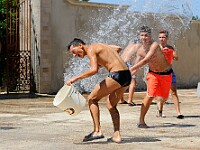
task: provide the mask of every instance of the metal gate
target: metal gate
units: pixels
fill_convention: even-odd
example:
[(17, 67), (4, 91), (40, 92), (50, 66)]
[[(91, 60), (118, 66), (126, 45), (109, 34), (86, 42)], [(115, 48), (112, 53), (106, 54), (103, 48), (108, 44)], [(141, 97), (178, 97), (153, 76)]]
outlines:
[(7, 10), (6, 15), (7, 24), (6, 33), (6, 79), (7, 93), (14, 92), (30, 92), (31, 90), (31, 29), (30, 12), (31, 0), (6, 0), (6, 6)]

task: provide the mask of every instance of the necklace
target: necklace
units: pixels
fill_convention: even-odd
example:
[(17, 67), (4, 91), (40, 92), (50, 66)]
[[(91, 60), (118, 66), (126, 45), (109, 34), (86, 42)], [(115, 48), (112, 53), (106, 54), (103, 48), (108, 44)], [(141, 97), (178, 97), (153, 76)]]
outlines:
[(148, 52), (150, 47), (153, 42), (153, 40), (152, 40), (150, 41), (149, 41), (148, 45), (147, 43), (145, 47), (143, 44), (143, 48), (145, 52)]
[(143, 45), (143, 48), (145, 52), (149, 52), (148, 51), (150, 47), (150, 45), (146, 46)]

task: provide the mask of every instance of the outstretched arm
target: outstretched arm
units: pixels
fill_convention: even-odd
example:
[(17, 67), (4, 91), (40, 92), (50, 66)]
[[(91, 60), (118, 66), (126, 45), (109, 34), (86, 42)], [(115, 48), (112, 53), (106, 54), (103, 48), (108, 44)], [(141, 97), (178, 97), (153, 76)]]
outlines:
[(151, 46), (145, 57), (137, 63), (132, 67), (131, 68), (132, 70), (136, 70), (142, 67), (149, 62), (152, 57), (156, 51), (156, 49), (160, 48), (158, 44), (159, 43), (154, 42)]
[(98, 71), (98, 66), (96, 54), (94, 51), (90, 50), (89, 50), (87, 54), (90, 60), (90, 68), (83, 73), (79, 75), (68, 80), (66, 84), (69, 85), (72, 83), (76, 82), (77, 81), (91, 76), (97, 73)]
[[(140, 53), (138, 50), (134, 64), (136, 64), (140, 61), (142, 60), (142, 56), (141, 58)], [(133, 67), (131, 67), (130, 70), (132, 76), (136, 74), (138, 74), (136, 73), (140, 70), (138, 69), (133, 69)]]
[(138, 49), (137, 45), (134, 43), (129, 43), (128, 45), (124, 50), (121, 56), (121, 58), (122, 58), (124, 62), (128, 62), (131, 58), (131, 57), (135, 56)]

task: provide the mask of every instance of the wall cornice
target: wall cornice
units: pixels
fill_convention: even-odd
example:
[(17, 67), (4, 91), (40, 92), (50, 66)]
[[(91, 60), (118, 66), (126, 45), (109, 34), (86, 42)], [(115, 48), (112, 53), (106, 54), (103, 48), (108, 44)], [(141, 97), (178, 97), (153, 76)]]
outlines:
[[(109, 7), (114, 8), (120, 7), (119, 6), (120, 5), (113, 4), (109, 4), (99, 3), (89, 2), (85, 2), (74, 0), (64, 0), (66, 1), (72, 5), (75, 6), (86, 6), (89, 7), (87, 6), (92, 7), (109, 8), (107, 7), (111, 8)], [(130, 7), (127, 5), (124, 5), (124, 6), (120, 8), (126, 8)]]

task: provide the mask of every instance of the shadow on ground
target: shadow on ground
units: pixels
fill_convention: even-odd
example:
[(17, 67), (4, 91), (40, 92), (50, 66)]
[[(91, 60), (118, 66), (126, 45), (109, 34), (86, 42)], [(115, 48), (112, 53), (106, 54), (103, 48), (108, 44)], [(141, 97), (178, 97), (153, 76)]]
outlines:
[[(141, 142), (158, 142), (162, 140), (152, 137), (139, 137), (133, 138), (129, 137), (131, 138), (122, 138), (122, 143), (119, 144), (123, 144), (130, 143)], [(107, 140), (105, 141), (98, 141), (84, 142), (74, 142), (74, 144), (80, 145), (95, 144), (104, 144), (115, 143), (113, 142), (108, 142)]]
[(172, 127), (183, 128), (194, 127), (197, 125), (191, 124), (177, 124), (169, 123), (165, 123), (162, 125), (156, 125), (151, 127), (151, 128), (155, 128), (168, 127)]

